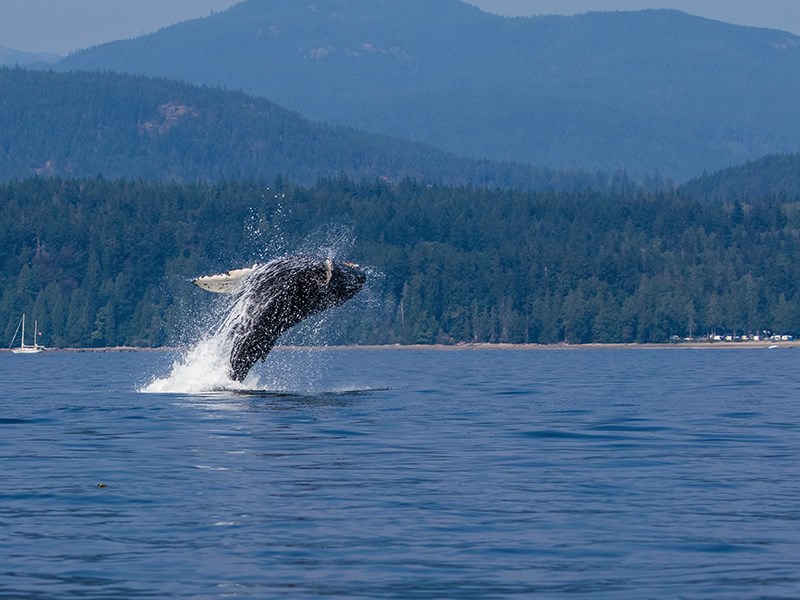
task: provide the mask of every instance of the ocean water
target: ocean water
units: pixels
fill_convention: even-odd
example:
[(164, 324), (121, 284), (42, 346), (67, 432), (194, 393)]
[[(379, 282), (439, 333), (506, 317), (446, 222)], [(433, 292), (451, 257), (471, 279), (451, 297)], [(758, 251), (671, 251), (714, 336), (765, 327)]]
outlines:
[(277, 598), (799, 598), (800, 587), (800, 350), (277, 350), (243, 389), (188, 393), (178, 385), (153, 388), (176, 374), (173, 355), (156, 352), (106, 353), (49, 352), (34, 356), (0, 355), (0, 599)]

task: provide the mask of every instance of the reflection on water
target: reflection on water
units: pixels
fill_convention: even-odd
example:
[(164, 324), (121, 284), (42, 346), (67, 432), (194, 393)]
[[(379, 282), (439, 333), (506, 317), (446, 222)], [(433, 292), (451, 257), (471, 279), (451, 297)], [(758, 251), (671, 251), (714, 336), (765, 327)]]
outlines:
[(794, 598), (800, 588), (799, 486), (795, 461), (800, 452), (800, 385), (794, 376), (800, 353), (755, 351), (316, 351), (274, 352), (293, 368), (294, 385), (263, 386), (274, 379), (269, 361), (256, 372), (260, 386), (207, 393), (142, 394), (135, 391), (155, 373), (171, 368), (172, 358), (158, 353), (52, 354), (37, 362), (0, 354), (3, 410), (0, 420), (0, 598), (268, 598), (272, 597), (425, 598), (579, 597), (584, 598)]

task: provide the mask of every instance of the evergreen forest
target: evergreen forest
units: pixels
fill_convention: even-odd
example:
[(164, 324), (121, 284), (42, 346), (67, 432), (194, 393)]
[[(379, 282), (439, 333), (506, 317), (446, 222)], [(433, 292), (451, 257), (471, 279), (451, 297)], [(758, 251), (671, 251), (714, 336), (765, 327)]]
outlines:
[(748, 198), (778, 195), (784, 199), (800, 196), (800, 153), (791, 154), (770, 154), (753, 161), (693, 179), (681, 186), (682, 192), (694, 196), (718, 200), (735, 200), (744, 201)]
[(464, 158), (418, 143), (310, 121), (265, 99), (235, 92), (165, 80), (103, 72), (60, 73), (0, 67), (0, 182), (37, 175), (72, 178), (95, 177), (137, 179), (152, 181), (213, 182), (232, 180), (272, 181), (279, 174), (311, 186), (318, 178), (345, 175), (356, 180), (378, 178), (398, 181), (407, 177), (458, 185), (531, 189), (581, 189), (611, 187), (615, 182), (601, 173), (591, 174), (570, 170), (554, 170), (521, 164)]
[(660, 342), (715, 333), (800, 332), (800, 204), (796, 198), (771, 196), (736, 202), (694, 199), (675, 192), (616, 191), (532, 192), (424, 184), (413, 180), (358, 182), (343, 177), (323, 179), (312, 185), (296, 185), (279, 176), (273, 183), (160, 183), (128, 180), (33, 178), (0, 184), (0, 326), (9, 341), (22, 313), (38, 320), (44, 345), (55, 347), (158, 346), (177, 344), (220, 300), (190, 284), (192, 277), (239, 267), (289, 252), (325, 253), (363, 264), (369, 274), (368, 290), (340, 310), (329, 342), (366, 344), (492, 342), (529, 343)]

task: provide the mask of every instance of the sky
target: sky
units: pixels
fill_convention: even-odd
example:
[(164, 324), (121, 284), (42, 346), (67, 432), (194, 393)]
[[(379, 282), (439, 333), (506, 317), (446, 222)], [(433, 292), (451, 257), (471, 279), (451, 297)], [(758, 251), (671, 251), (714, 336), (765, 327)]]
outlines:
[[(0, 0), (0, 46), (23, 51), (64, 55), (72, 51), (113, 40), (139, 36), (183, 20), (206, 17), (213, 11), (221, 11), (241, 0)], [(782, 29), (800, 36), (800, 0), (467, 0), (485, 11), (509, 16), (527, 16), (541, 14), (573, 14), (590, 11), (619, 10), (638, 10), (650, 8), (673, 8), (705, 17), (737, 24)]]

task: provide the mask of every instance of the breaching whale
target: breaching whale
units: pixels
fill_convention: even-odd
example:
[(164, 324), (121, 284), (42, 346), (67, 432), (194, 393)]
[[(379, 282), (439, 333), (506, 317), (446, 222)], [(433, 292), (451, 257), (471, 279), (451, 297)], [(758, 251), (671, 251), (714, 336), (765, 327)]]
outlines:
[(264, 264), (255, 264), (251, 267), (229, 271), (221, 274), (200, 277), (193, 280), (195, 285), (212, 292), (234, 294), (236, 298), (230, 311), (221, 324), (217, 334), (229, 337), (231, 344), (229, 377), (237, 381), (243, 381), (257, 360), (264, 360), (282, 333), (310, 316), (345, 302), (357, 294), (366, 281), (366, 276), (357, 264), (304, 256), (288, 256), (274, 259)]

